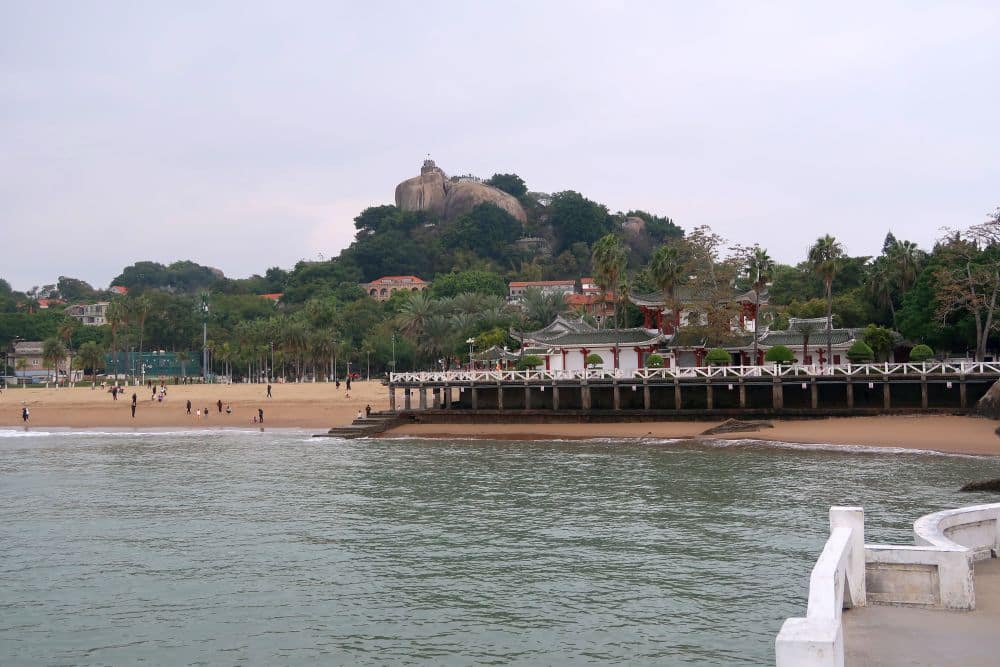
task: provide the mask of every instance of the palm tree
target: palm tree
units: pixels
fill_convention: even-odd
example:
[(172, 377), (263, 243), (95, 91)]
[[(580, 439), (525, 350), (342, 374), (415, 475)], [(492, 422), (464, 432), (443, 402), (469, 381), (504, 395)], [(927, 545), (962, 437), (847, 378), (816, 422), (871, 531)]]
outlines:
[(105, 316), (110, 328), (111, 334), (111, 352), (113, 356), (115, 377), (117, 379), (119, 369), (118, 366), (118, 335), (121, 328), (127, 324), (128, 318), (128, 312), (122, 299), (114, 299), (108, 306)]
[(144, 294), (134, 299), (131, 304), (131, 311), (135, 321), (139, 328), (139, 336), (138, 349), (140, 360), (142, 357), (144, 330), (144, 326), (151, 307), (151, 302)]
[(451, 301), (452, 308), (459, 314), (475, 315), (482, 311), (484, 306), (484, 295), (476, 293), (463, 293), (454, 297)]
[(441, 312), (441, 304), (423, 292), (416, 292), (411, 294), (401, 307), (397, 317), (397, 323), (404, 332), (411, 335), (419, 335), (422, 331), (427, 320)]
[[(625, 270), (627, 262), (627, 254), (620, 240), (614, 234), (608, 234), (594, 244), (592, 255), (592, 260), (595, 281), (601, 289), (603, 294), (610, 292), (617, 293), (620, 281)], [(615, 328), (619, 328), (618, 301), (616, 297), (614, 304), (614, 312)]]
[(16, 360), (15, 367), (16, 371), (21, 371), (22, 377), (26, 376), (26, 371), (28, 367), (28, 361), (23, 357), (21, 357)]
[(522, 310), (525, 321), (525, 326), (529, 328), (533, 325), (545, 326), (552, 322), (555, 318), (566, 313), (569, 309), (563, 293), (547, 293), (535, 287), (525, 289), (522, 298)]
[(841, 261), (844, 256), (843, 246), (833, 237), (829, 235), (825, 235), (817, 240), (815, 244), (809, 249), (808, 260), (814, 272), (822, 277), (824, 285), (827, 303), (827, 358), (829, 364), (832, 360), (832, 282), (840, 267)]
[(43, 362), (46, 368), (52, 368), (53, 374), (56, 385), (58, 388), (58, 367), (59, 363), (66, 359), (67, 354), (65, 345), (55, 336), (44, 341), (43, 346)]
[(420, 343), (422, 349), (433, 359), (444, 356), (450, 359), (450, 352), (455, 343), (455, 332), (451, 319), (443, 315), (434, 315), (425, 322)]
[(182, 380), (186, 380), (186, 364), (191, 358), (190, 354), (186, 351), (181, 351), (177, 352), (176, 357), (179, 362), (181, 366), (181, 370)]
[(665, 296), (665, 306), (671, 310), (675, 330), (680, 324), (680, 316), (679, 309), (676, 299), (676, 288), (685, 279), (685, 262), (678, 247), (674, 245), (664, 245), (657, 250), (649, 264), (649, 274), (652, 281)]
[(874, 260), (868, 269), (867, 281), (865, 287), (867, 292), (875, 301), (878, 305), (889, 308), (893, 324), (895, 325), (896, 317), (894, 302), (895, 291), (898, 286), (896, 274), (887, 257), (883, 255)]
[(102, 365), (104, 361), (104, 352), (96, 342), (89, 341), (82, 344), (78, 351), (77, 357), (82, 367), (91, 369), (91, 378), (92, 382), (96, 382), (96, 377), (98, 366)]
[(774, 268), (774, 263), (765, 249), (755, 246), (749, 257), (749, 270), (750, 276), (753, 281), (753, 289), (755, 296), (754, 323), (754, 341), (753, 364), (758, 364), (759, 329), (758, 325), (760, 308), (760, 295), (772, 277)]
[(925, 258), (924, 253), (916, 244), (910, 241), (900, 241), (896, 240), (892, 245), (887, 256), (898, 279), (901, 295), (916, 281)]

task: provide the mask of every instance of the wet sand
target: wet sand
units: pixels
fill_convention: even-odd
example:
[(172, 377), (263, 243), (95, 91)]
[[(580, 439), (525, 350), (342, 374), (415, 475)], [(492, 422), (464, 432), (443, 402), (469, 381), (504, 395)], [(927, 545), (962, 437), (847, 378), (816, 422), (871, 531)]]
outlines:
[[(942, 415), (917, 416), (844, 417), (812, 420), (773, 420), (774, 428), (764, 428), (754, 431), (705, 436), (712, 439), (748, 439), (805, 444), (851, 445), (917, 449), (953, 453), (984, 455), (1000, 455), (1000, 437), (994, 434), (999, 422), (977, 417)], [(411, 424), (392, 430), (391, 436), (486, 438), (498, 439), (583, 438), (693, 438), (721, 421), (540, 424)]]
[[(264, 409), (264, 426), (287, 428), (306, 428), (322, 430), (350, 423), (368, 403), (374, 411), (388, 409), (388, 395), (385, 387), (375, 380), (353, 382), (349, 399), (343, 383), (338, 391), (333, 383), (272, 384), (272, 398), (266, 398), (266, 385), (250, 384), (218, 385), (167, 385), (167, 397), (162, 403), (150, 400), (151, 392), (145, 387), (128, 387), (116, 402), (106, 390), (79, 387), (69, 388), (9, 388), (0, 394), (0, 427), (22, 427), (21, 408), (25, 404), (30, 412), (29, 428), (52, 427), (97, 428), (180, 427), (191, 428), (254, 427), (252, 420), (258, 409)], [(133, 391), (138, 397), (135, 420), (131, 418), (130, 407)], [(208, 408), (208, 417), (197, 417), (194, 412)], [(192, 402), (192, 415), (186, 415), (186, 403), (189, 398)], [(224, 411), (220, 414), (216, 405), (221, 399)], [(232, 415), (224, 412), (227, 404), (232, 406)]]

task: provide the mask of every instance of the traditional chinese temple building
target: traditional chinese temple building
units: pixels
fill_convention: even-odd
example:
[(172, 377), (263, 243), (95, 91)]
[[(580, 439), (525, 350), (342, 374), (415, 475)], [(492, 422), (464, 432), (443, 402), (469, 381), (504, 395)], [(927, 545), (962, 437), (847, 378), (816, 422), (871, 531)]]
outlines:
[(525, 353), (535, 354), (543, 358), (546, 370), (579, 370), (587, 367), (586, 359), (589, 354), (596, 354), (602, 358), (601, 368), (631, 370), (644, 367), (646, 357), (657, 350), (666, 337), (658, 331), (639, 328), (597, 329), (582, 319), (569, 319), (560, 316), (543, 329), (531, 332), (511, 332), (512, 337), (520, 341)]

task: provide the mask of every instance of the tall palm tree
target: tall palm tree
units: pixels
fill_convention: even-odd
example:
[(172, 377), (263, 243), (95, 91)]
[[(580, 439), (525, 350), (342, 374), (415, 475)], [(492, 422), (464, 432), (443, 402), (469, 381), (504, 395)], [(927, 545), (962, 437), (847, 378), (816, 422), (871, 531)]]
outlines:
[(423, 292), (415, 292), (403, 303), (397, 316), (397, 323), (404, 332), (411, 335), (420, 335), (428, 319), (440, 313), (442, 309), (441, 304)]
[(475, 315), (483, 310), (484, 302), (484, 295), (476, 293), (462, 293), (454, 297), (451, 301), (451, 305), (455, 312), (460, 314)]
[(679, 305), (676, 298), (676, 288), (681, 284), (685, 277), (685, 261), (679, 248), (674, 245), (664, 245), (657, 249), (649, 265), (649, 274), (651, 279), (656, 286), (665, 296), (665, 306), (670, 309), (675, 331), (680, 324)]
[(179, 362), (181, 366), (181, 370), (182, 380), (186, 379), (186, 363), (191, 360), (191, 355), (186, 351), (181, 351), (177, 352), (176, 357)]
[(809, 249), (808, 260), (814, 272), (822, 277), (824, 285), (827, 304), (827, 363), (831, 363), (832, 359), (832, 282), (840, 267), (844, 254), (843, 246), (833, 237), (829, 235), (825, 235), (817, 240), (815, 244)]
[(443, 315), (434, 315), (425, 322), (420, 342), (421, 347), (433, 360), (441, 356), (450, 357), (449, 353), (455, 345), (455, 330), (451, 319)]
[(754, 324), (754, 341), (753, 364), (758, 365), (759, 329), (758, 325), (761, 306), (760, 301), (761, 294), (772, 278), (774, 269), (774, 262), (765, 249), (755, 246), (749, 257), (749, 273), (753, 283), (753, 290), (755, 295)]
[(569, 309), (563, 293), (547, 293), (535, 287), (525, 289), (522, 298), (522, 312), (525, 320), (524, 324), (527, 329), (537, 325), (542, 327), (549, 324), (557, 317), (566, 313)]
[(105, 316), (110, 328), (111, 334), (111, 352), (114, 362), (114, 371), (116, 379), (118, 375), (118, 337), (122, 328), (127, 325), (128, 319), (128, 311), (123, 301), (121, 298), (112, 300), (107, 309)]
[(887, 256), (897, 277), (901, 295), (916, 281), (925, 259), (925, 254), (914, 242), (896, 240), (891, 246)]
[(892, 322), (895, 326), (896, 316), (894, 302), (894, 297), (898, 286), (897, 275), (887, 256), (883, 255), (875, 259), (868, 268), (865, 287), (868, 294), (879, 306), (886, 307), (890, 310)]
[(151, 307), (151, 303), (148, 297), (141, 295), (134, 299), (130, 305), (133, 318), (139, 328), (139, 333), (138, 350), (140, 358), (142, 358), (144, 331), (144, 326), (149, 314)]
[[(607, 234), (593, 245), (592, 260), (595, 281), (604, 295), (610, 292), (617, 294), (621, 280), (627, 266), (627, 255), (624, 247), (618, 237), (612, 234)], [(618, 301), (616, 297), (614, 304), (614, 314), (615, 328), (619, 328), (619, 316)]]
[(58, 367), (59, 363), (66, 359), (67, 354), (65, 345), (55, 336), (44, 341), (43, 346), (43, 352), (42, 356), (45, 367), (53, 369), (53, 377), (58, 388)]

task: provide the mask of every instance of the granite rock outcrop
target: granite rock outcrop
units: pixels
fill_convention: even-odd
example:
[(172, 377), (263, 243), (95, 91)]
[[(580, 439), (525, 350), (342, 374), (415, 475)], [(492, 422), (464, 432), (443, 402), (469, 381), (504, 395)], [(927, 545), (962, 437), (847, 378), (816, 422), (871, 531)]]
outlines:
[(406, 180), (397, 185), (395, 192), (395, 203), (400, 209), (408, 211), (426, 211), (445, 221), (450, 221), (467, 213), (480, 204), (491, 202), (508, 213), (523, 224), (527, 221), (527, 216), (519, 201), (511, 195), (491, 186), (474, 180), (462, 179), (449, 179), (443, 171), (431, 160), (426, 160), (422, 166), (420, 175)]

